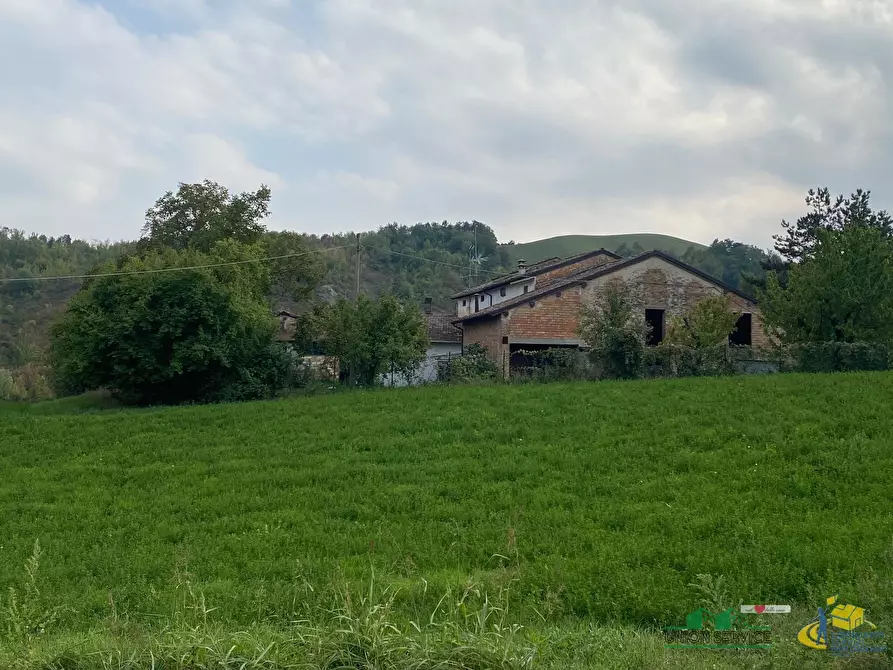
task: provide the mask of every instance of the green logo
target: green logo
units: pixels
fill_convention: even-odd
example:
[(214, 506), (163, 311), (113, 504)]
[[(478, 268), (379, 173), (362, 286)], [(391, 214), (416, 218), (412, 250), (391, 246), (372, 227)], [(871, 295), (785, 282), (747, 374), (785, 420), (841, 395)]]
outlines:
[(743, 614), (731, 609), (715, 614), (702, 607), (687, 615), (685, 626), (668, 627), (663, 630), (668, 648), (711, 649), (769, 649), (771, 645), (771, 626), (757, 626), (750, 623)]

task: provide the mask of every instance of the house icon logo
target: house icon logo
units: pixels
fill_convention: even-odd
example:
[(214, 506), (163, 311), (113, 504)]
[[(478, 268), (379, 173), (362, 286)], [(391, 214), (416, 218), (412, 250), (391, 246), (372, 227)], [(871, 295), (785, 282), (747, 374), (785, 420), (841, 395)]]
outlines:
[(857, 652), (870, 652), (881, 653), (886, 650), (886, 645), (882, 644), (884, 634), (872, 623), (866, 619), (864, 608), (848, 604), (838, 603), (838, 596), (832, 596), (826, 600), (826, 607), (819, 607), (817, 617), (800, 630), (797, 638), (800, 643), (807, 647), (820, 650), (827, 650), (838, 655), (850, 655)]

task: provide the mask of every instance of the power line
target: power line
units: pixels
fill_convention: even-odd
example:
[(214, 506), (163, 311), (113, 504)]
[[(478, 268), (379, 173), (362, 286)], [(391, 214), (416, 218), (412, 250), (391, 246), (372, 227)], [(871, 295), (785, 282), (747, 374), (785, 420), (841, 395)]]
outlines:
[[(421, 256), (399, 252), (387, 248), (364, 245), (363, 246), (368, 249), (375, 250), (424, 261), (444, 266), (467, 271), (467, 267), (435, 260)], [(491, 275), (502, 276), (507, 274), (504, 272), (496, 272), (484, 270), (480, 270), (480, 271)]]
[(334, 247), (284, 255), (200, 265), (192, 266), (162, 268), (92, 274), (57, 276), (44, 276), (0, 279), (0, 283), (7, 283), (31, 281), (66, 280), (96, 278), (159, 273), (202, 269), (270, 261), (301, 257), (317, 253), (324, 253), (353, 246), (351, 245), (343, 245)]

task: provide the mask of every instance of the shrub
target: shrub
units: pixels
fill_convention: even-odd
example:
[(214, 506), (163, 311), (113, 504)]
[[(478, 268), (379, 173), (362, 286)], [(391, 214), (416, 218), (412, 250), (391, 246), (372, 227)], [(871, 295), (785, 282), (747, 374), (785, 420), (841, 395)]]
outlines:
[(671, 377), (710, 376), (734, 374), (737, 370), (728, 345), (722, 344), (709, 347), (693, 347), (675, 344), (663, 344), (645, 350), (645, 366), (649, 377)]
[(529, 351), (523, 350), (514, 352), (513, 356), (518, 355), (522, 357), (527, 365), (520, 366), (513, 365), (511, 371), (513, 379), (524, 379), (540, 381), (571, 380), (584, 379), (592, 375), (591, 366), (587, 365), (584, 355), (577, 349), (555, 347), (542, 350)]
[(581, 315), (580, 335), (590, 347), (590, 356), (596, 376), (611, 378), (633, 378), (642, 376), (644, 371), (645, 340), (649, 327), (634, 309), (623, 283), (609, 284), (594, 306), (582, 308)]
[(0, 369), (0, 400), (21, 401), (34, 401), (48, 399), (54, 396), (44, 369), (34, 364), (28, 364), (14, 370)]
[(795, 344), (784, 348), (784, 369), (806, 372), (832, 372), (886, 370), (891, 369), (891, 346), (887, 343), (868, 343), (819, 342)]
[(474, 343), (466, 346), (463, 354), (441, 362), (438, 368), (438, 380), (449, 382), (493, 379), (498, 376), (498, 366), (492, 359), (487, 349), (478, 343)]
[(58, 391), (65, 392), (105, 389), (127, 404), (169, 404), (269, 397), (283, 381), (286, 368), (279, 368), (283, 359), (271, 347), (276, 325), (264, 298), (269, 276), (259, 264), (228, 265), (211, 269), (194, 269), (198, 265), (256, 257), (262, 251), (223, 241), (213, 255), (170, 251), (124, 262), (124, 271), (189, 266), (193, 269), (103, 277), (88, 281), (72, 300), (62, 320), (53, 327), (51, 356)]
[(0, 400), (12, 400), (17, 399), (14, 397), (15, 385), (12, 373), (8, 370), (0, 367)]
[(331, 305), (319, 303), (297, 326), (296, 342), (299, 349), (307, 351), (318, 342), (327, 355), (338, 359), (340, 367), (353, 385), (373, 386), (377, 384), (382, 373), (391, 371), (408, 379), (414, 375), (418, 367), (425, 359), (428, 346), (427, 330), (423, 316), (416, 307), (401, 304), (391, 296), (384, 296), (375, 301), (361, 295), (355, 303), (341, 298)]
[(679, 345), (692, 348), (707, 348), (727, 345), (730, 334), (734, 332), (739, 315), (732, 310), (730, 300), (726, 295), (704, 297), (687, 310), (683, 315), (671, 317), (665, 342), (669, 345)]

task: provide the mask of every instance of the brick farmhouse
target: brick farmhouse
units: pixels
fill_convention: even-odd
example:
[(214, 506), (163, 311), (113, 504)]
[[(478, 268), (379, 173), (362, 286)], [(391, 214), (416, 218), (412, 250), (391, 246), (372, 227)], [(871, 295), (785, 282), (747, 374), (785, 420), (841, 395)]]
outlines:
[(553, 258), (527, 266), (521, 260), (516, 271), (452, 296), (456, 301), (456, 316), (452, 323), (462, 330), (463, 347), (476, 342), (483, 345), (507, 375), (512, 354), (517, 351), (561, 347), (580, 347), (584, 344), (577, 333), (582, 306), (594, 303), (597, 294), (612, 282), (622, 280), (634, 303), (651, 326), (650, 344), (657, 344), (664, 338), (668, 316), (679, 315), (704, 297), (711, 295), (727, 295), (734, 311), (740, 314), (735, 332), (729, 339), (732, 344), (766, 346), (769, 342), (763, 327), (761, 315), (754, 298), (693, 267), (662, 252), (652, 251), (626, 260), (604, 248), (565, 259)]

